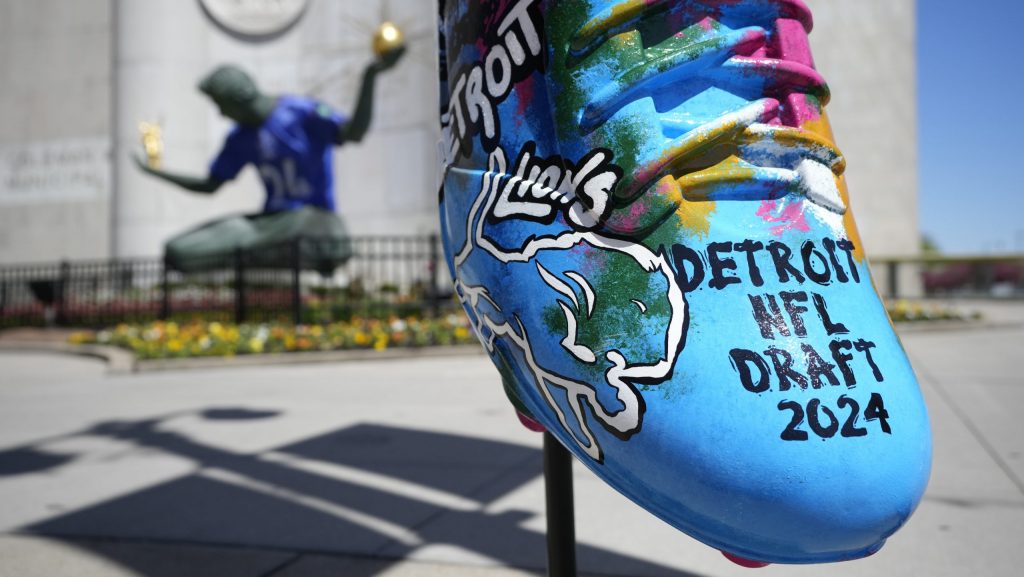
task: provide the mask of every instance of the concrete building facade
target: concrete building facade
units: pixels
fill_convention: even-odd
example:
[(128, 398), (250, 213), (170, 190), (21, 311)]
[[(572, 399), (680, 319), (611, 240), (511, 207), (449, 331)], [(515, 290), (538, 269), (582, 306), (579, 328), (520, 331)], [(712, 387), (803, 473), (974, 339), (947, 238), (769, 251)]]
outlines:
[[(268, 93), (311, 94), (343, 113), (352, 107), (363, 66), (370, 61), (372, 31), (383, 19), (395, 21), (405, 32), (410, 49), (404, 61), (379, 79), (374, 122), (364, 142), (336, 149), (336, 201), (353, 234), (426, 233), (436, 231), (437, 115), (434, 5), (426, 0), (307, 0), (296, 24), (275, 36), (257, 39), (245, 38), (216, 23), (202, 0), (6, 0), (0, 4), (0, 185), (0, 264), (66, 259), (157, 256), (167, 237), (224, 214), (259, 210), (264, 192), (255, 171), (248, 169), (213, 196), (192, 195), (140, 173), (129, 157), (141, 152), (138, 122), (157, 122), (163, 127), (165, 169), (203, 175), (231, 126), (195, 88), (197, 80), (218, 64), (234, 63), (250, 71)], [(833, 88), (829, 112), (839, 145), (847, 157), (852, 202), (869, 255), (910, 255), (918, 253), (914, 25), (915, 0), (807, 0), (817, 19), (811, 39), (818, 67)], [(257, 8), (267, 0), (243, 0)]]
[(70, 3), (59, 0), (13, 0), (0, 2), (0, 263), (108, 257), (111, 246), (113, 171), (111, 161), (111, 129), (113, 121), (113, 3), (109, 0), (82, 0)]

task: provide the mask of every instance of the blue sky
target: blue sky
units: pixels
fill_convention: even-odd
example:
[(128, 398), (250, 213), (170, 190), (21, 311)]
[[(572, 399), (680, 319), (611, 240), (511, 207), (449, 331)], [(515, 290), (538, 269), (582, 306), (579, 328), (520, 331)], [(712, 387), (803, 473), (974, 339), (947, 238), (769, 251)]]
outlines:
[(1024, 0), (975, 0), (969, 3), (953, 0), (918, 0), (918, 76), (921, 228), (947, 253), (1024, 252), (1024, 171), (1024, 52), (1021, 48), (1024, 25)]

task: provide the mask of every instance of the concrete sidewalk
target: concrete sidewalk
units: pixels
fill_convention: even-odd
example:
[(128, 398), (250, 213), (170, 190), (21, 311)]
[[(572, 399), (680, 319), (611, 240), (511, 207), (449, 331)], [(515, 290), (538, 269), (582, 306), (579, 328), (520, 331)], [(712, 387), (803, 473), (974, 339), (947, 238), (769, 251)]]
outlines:
[[(483, 356), (300, 366), (262, 367), (111, 376), (99, 362), (66, 355), (0, 353), (0, 576), (179, 576), (254, 577), (542, 575), (545, 558), (540, 436), (522, 429), (510, 411), (493, 368)], [(929, 403), (935, 436), (935, 464), (928, 494), (915, 516), (877, 555), (865, 560), (822, 567), (771, 566), (762, 575), (1015, 575), (1024, 560), (1024, 380), (1015, 364), (1024, 351), (1024, 328), (911, 333), (904, 336)], [(722, 576), (751, 574), (644, 512), (576, 465), (576, 504), (581, 574), (633, 576)]]

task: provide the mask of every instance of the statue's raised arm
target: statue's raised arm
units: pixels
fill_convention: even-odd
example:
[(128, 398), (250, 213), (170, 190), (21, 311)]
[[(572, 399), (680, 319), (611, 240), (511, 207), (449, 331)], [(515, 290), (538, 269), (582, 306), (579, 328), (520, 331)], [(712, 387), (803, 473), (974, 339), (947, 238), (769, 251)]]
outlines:
[[(294, 266), (287, 260), (278, 262), (271, 247), (303, 245), (303, 261), (326, 275), (352, 255), (346, 226), (335, 208), (333, 147), (349, 142), (359, 142), (368, 130), (373, 113), (374, 88), (378, 74), (392, 68), (404, 54), (400, 33), (394, 28), (395, 40), (383, 50), (375, 50), (375, 58), (365, 67), (354, 110), (349, 117), (312, 98), (294, 95), (268, 95), (261, 91), (252, 77), (236, 66), (222, 65), (200, 80), (197, 88), (215, 103), (222, 115), (235, 122), (204, 177), (166, 171), (159, 165), (159, 132), (150, 128), (142, 136), (147, 155), (133, 158), (142, 171), (194, 192), (211, 194), (236, 177), (247, 164), (255, 166), (267, 192), (260, 213), (220, 217), (169, 239), (165, 247), (167, 264), (180, 271), (202, 270), (217, 265), (219, 256), (250, 250), (250, 260), (260, 258), (260, 266)], [(302, 240), (315, 238), (317, 242), (302, 244)]]
[[(256, 84), (248, 74), (239, 68), (231, 65), (225, 65), (217, 68), (199, 82), (198, 88), (216, 104), (222, 115), (236, 122), (240, 126), (259, 127), (272, 113), (276, 105), (276, 99), (261, 92)], [(227, 179), (211, 173), (204, 177), (181, 174), (152, 167), (140, 156), (136, 155), (134, 159), (139, 168), (147, 173), (191, 191), (208, 194), (217, 191), (226, 180), (231, 180), (243, 166), (241, 164)], [(225, 144), (225, 151), (231, 143), (232, 136), (239, 130), (237, 126)]]
[[(329, 182), (326, 168), (330, 161), (323, 161), (322, 147), (362, 141), (372, 120), (374, 92), (377, 75), (393, 67), (405, 53), (405, 46), (398, 46), (376, 56), (365, 68), (354, 111), (347, 120), (325, 104), (301, 97), (276, 97), (263, 93), (247, 73), (234, 65), (221, 65), (199, 82), (198, 88), (214, 102), (222, 114), (236, 123), (206, 176), (195, 176), (168, 171), (152, 166), (140, 155), (134, 155), (134, 162), (145, 172), (193, 192), (209, 194), (215, 192), (227, 181), (234, 179), (245, 165), (251, 163), (257, 165), (266, 186), (268, 195), (267, 210), (279, 210), (280, 199), (288, 199), (299, 204), (313, 204), (333, 209), (332, 191), (324, 189), (321, 194), (304, 195), (316, 181)], [(300, 134), (299, 142), (291, 141), (282, 147), (273, 143), (281, 133)], [(275, 167), (275, 160), (286, 159), (282, 167)]]
[(390, 51), (383, 53), (364, 69), (363, 78), (357, 99), (357, 103), (350, 120), (339, 129), (335, 142), (339, 145), (350, 141), (359, 142), (368, 130), (373, 111), (374, 88), (377, 74), (392, 68), (401, 58), (406, 50), (404, 46), (400, 46)]

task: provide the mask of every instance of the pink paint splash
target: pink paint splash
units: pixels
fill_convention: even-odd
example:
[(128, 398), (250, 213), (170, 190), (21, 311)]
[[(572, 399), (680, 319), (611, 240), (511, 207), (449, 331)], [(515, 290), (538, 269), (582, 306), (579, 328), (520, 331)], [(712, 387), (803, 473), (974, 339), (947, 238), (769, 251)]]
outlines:
[(542, 433), (546, 431), (545, 427), (537, 421), (530, 417), (518, 411), (516, 413), (521, 424), (530, 431)]
[(724, 551), (720, 551), (728, 560), (742, 567), (753, 569), (762, 568), (770, 565), (770, 563), (748, 559), (740, 556), (729, 553), (723, 550)]
[[(813, 29), (813, 17), (810, 9), (803, 0), (773, 0), (772, 2), (776, 7), (777, 13), (779, 18), (794, 20), (800, 23), (807, 34)], [(735, 6), (745, 2), (749, 2), (749, 0), (718, 0), (717, 4), (719, 9), (714, 12), (715, 15), (721, 16), (721, 6)]]
[[(780, 123), (792, 127), (801, 127), (807, 123), (819, 120), (821, 115), (821, 107), (828, 98), (828, 90), (823, 78), (816, 71), (807, 35), (814, 25), (811, 13), (802, 0), (774, 0), (778, 10), (774, 23), (774, 29), (765, 42), (763, 37), (750, 40), (751, 49), (746, 52), (737, 51), (739, 55), (747, 57), (736, 59), (768, 73), (766, 89), (776, 94), (783, 106)], [(737, 4), (742, 0), (721, 0), (720, 6)]]
[(780, 212), (778, 208), (779, 201), (764, 201), (761, 205), (756, 214), (768, 223), (779, 223), (770, 229), (771, 235), (780, 236), (791, 230), (802, 232), (810, 232), (810, 227), (806, 220), (805, 212), (802, 206), (803, 200), (787, 202)]
[(804, 23), (792, 18), (779, 18), (776, 22), (776, 31), (771, 41), (770, 51), (775, 58), (795, 62), (814, 69), (814, 64), (807, 33)]
[[(776, 20), (776, 29), (768, 51), (773, 57), (807, 67), (813, 70), (815, 66), (808, 39), (808, 34), (812, 25), (809, 14), (804, 18), (782, 17)], [(785, 98), (787, 106), (785, 124), (795, 127), (799, 127), (808, 122), (818, 121), (821, 113), (820, 104), (817, 98), (811, 99), (799, 92), (790, 92)], [(799, 8), (806, 9), (801, 2)], [(823, 84), (823, 80), (815, 79)]]
[(506, 15), (513, 0), (480, 0), (485, 15), (483, 23), (482, 30), (486, 35), (495, 32), (502, 18)]
[[(628, 208), (628, 212), (618, 215), (617, 221), (615, 227), (621, 230), (635, 230), (649, 209), (645, 198), (641, 198), (631, 204)], [(658, 195), (662, 195), (665, 193), (658, 186), (659, 190), (654, 191)]]
[(787, 95), (786, 120), (786, 124), (795, 127), (802, 127), (807, 123), (818, 121), (821, 116), (821, 106), (819, 101), (815, 98), (810, 97), (805, 94), (795, 93)]
[(517, 113), (517, 122), (521, 125), (522, 121), (526, 116), (527, 107), (531, 105), (533, 101), (536, 84), (533, 76), (530, 76), (517, 83), (514, 91), (518, 98)]

